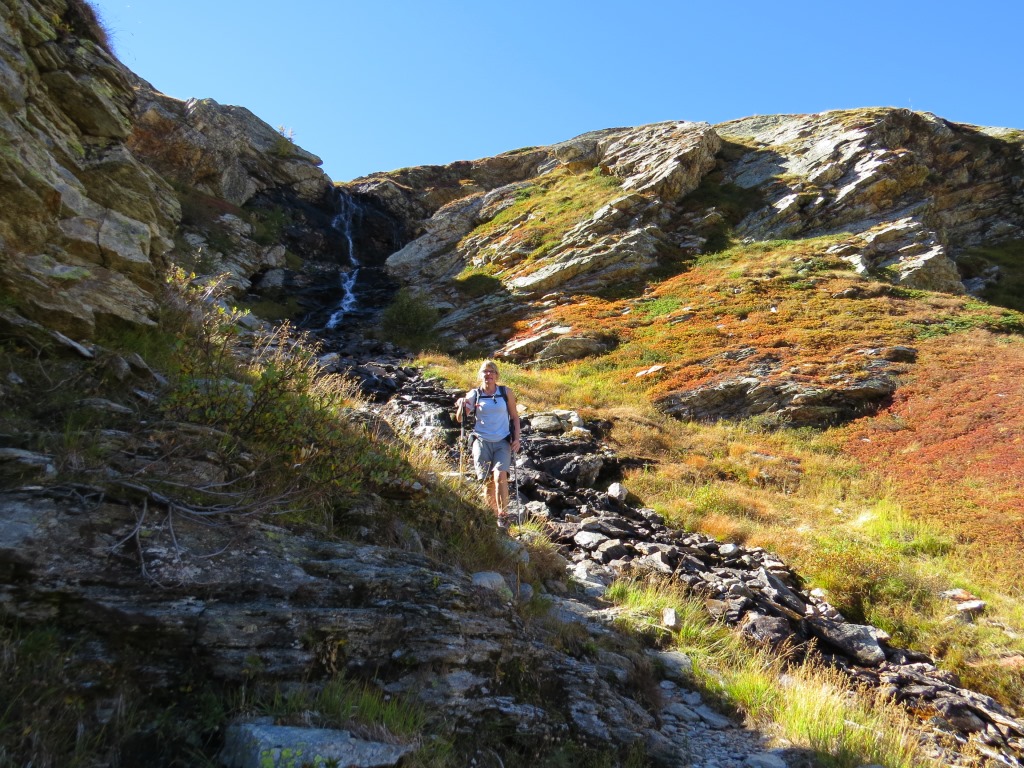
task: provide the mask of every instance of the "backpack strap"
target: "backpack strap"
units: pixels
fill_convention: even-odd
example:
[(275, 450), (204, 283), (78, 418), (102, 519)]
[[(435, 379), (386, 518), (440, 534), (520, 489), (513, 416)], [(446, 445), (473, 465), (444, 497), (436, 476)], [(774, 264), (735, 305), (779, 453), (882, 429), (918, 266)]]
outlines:
[(473, 392), (476, 396), (474, 400), (474, 405), (483, 397), (490, 398), (499, 397), (507, 402), (506, 391), (506, 387), (503, 385), (497, 385), (496, 392), (492, 395), (483, 393), (481, 388), (474, 388)]

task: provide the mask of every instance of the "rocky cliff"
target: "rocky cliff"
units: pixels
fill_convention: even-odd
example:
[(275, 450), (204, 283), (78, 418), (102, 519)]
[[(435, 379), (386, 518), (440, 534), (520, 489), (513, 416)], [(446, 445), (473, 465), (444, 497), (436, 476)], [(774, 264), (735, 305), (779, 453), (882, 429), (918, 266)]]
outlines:
[(345, 239), (330, 226), (338, 206), (333, 184), (319, 168), (320, 161), (243, 108), (220, 105), (210, 99), (182, 102), (162, 95), (121, 65), (94, 37), (95, 18), (86, 3), (8, 3), (2, 7), (3, 141), (2, 231), (5, 305), (26, 319), (79, 340), (92, 338), (107, 323), (152, 324), (154, 316), (153, 290), (171, 263), (210, 277), (226, 273), (236, 298), (259, 282), (298, 293), (305, 289), (338, 294), (338, 272), (349, 265)]

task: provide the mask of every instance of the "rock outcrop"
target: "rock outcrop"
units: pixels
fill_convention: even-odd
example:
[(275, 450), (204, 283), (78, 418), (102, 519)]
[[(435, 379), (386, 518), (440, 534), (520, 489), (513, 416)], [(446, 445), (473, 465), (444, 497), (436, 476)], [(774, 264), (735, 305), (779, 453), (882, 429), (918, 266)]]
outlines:
[[(1024, 238), (1024, 133), (950, 123), (931, 114), (880, 108), (814, 114), (753, 117), (718, 125), (678, 122), (593, 132), (559, 144), (466, 163), (410, 169), (356, 181), (352, 189), (394, 215), (412, 241), (388, 259), (388, 269), (446, 314), (438, 329), (454, 343), (504, 343), (492, 329), (464, 332), (468, 309), (486, 301), (488, 314), (522, 316), (566, 295), (601, 291), (644, 280), (653, 268), (669, 265), (682, 269), (690, 258), (720, 248), (726, 235), (745, 242), (831, 235), (839, 238), (829, 249), (861, 274), (883, 275), (908, 288), (955, 293), (979, 289), (999, 276), (997, 267), (977, 276), (957, 263), (969, 248)], [(459, 289), (466, 277), (480, 271), (494, 278), (495, 287), (485, 297)], [(576, 178), (577, 211), (567, 218), (558, 206), (565, 178)], [(588, 173), (607, 180), (603, 194), (583, 194)]]
[[(500, 177), (475, 172), (475, 165), (491, 170), (495, 159), (457, 166), (475, 180), (481, 176), (492, 186), (480, 191), (476, 184), (452, 185), (453, 165), (436, 171), (437, 180), (449, 180), (450, 195), (456, 196), (422, 222), (424, 233), (388, 259), (388, 268), (406, 283), (421, 279), (450, 280), (468, 265), (498, 264), (513, 268), (534, 250), (513, 235), (529, 218), (518, 217), (484, 235), (470, 237), (476, 229), (514, 206), (518, 198), (531, 187), (521, 176), (530, 172), (534, 178), (557, 172), (579, 174), (595, 171), (615, 179), (620, 191), (601, 206), (577, 218), (546, 253), (540, 269), (511, 277), (506, 281), (517, 295), (529, 296), (558, 287), (570, 288), (592, 287), (652, 268), (668, 244), (651, 217), (658, 202), (671, 204), (695, 189), (713, 165), (721, 142), (709, 124), (677, 122), (587, 134), (558, 145), (525, 153), (532, 163), (514, 165), (515, 173)], [(358, 184), (359, 193), (375, 195), (371, 184)]]
[(800, 115), (749, 118), (716, 126), (723, 137), (753, 147), (727, 172), (726, 180), (742, 187), (764, 189), (766, 205), (746, 217), (736, 228), (739, 235), (756, 239), (788, 238), (849, 231), (853, 237), (835, 249), (859, 270), (893, 267), (899, 283), (915, 288), (951, 292), (964, 291), (955, 258), (967, 247), (1024, 236), (1024, 223), (1020, 215), (1024, 189), (1019, 171), (1024, 146), (1019, 139), (1006, 141), (997, 131), (950, 123), (931, 114), (899, 109), (879, 109)]
[[(611, 748), (651, 742), (667, 766), (685, 759), (691, 748), (685, 734), (711, 741), (727, 728), (728, 753), (739, 753), (735, 764), (763, 751), (762, 739), (708, 709), (701, 716), (701, 696), (666, 679), (662, 703), (676, 708), (659, 717), (632, 689), (629, 682), (653, 663), (589, 615), (582, 603), (567, 600), (550, 622), (527, 626), (516, 608), (531, 598), (512, 573), (468, 575), (418, 554), (366, 543), (326, 542), (270, 526), (214, 525), (172, 513), (162, 521), (141, 519), (130, 504), (93, 499), (70, 488), (0, 493), (0, 593), (7, 617), (31, 622), (46, 619), (90, 640), (66, 660), (74, 668), (112, 657), (125, 658), (125, 672), (152, 697), (174, 697), (185, 673), (208, 684), (244, 686), (256, 675), (262, 685), (287, 686), (340, 673), (354, 680), (370, 680), (387, 694), (421, 702), (435, 727), (477, 737), (482, 726), (510, 733), (525, 743), (557, 743), (566, 739)], [(389, 766), (412, 746), (354, 743), (349, 732), (304, 728), (268, 728), (259, 724), (234, 726), (228, 733), (223, 758), (227, 765), (260, 766), (259, 756), (284, 744), (336, 756), (339, 749), (387, 753)], [(597, 667), (587, 653), (557, 651), (550, 637), (560, 626), (589, 621), (602, 638)], [(98, 712), (116, 707), (118, 692), (96, 682), (92, 702)]]
[(179, 101), (139, 84), (133, 109), (132, 131), (127, 138), (128, 147), (171, 182), (237, 206), (243, 206), (259, 194), (283, 188), (293, 192), (297, 198), (311, 204), (319, 204), (332, 197), (333, 185), (319, 167), (322, 161), (296, 144), (243, 107), (222, 105), (211, 99)]
[(776, 378), (777, 361), (759, 355), (752, 349), (741, 350), (737, 358), (752, 358), (746, 375), (718, 379), (712, 383), (671, 394), (658, 401), (659, 408), (664, 412), (682, 419), (706, 422), (766, 415), (784, 424), (821, 427), (841, 423), (864, 414), (873, 412), (886, 403), (896, 390), (899, 375), (905, 373), (916, 358), (916, 350), (908, 347), (896, 347), (855, 350), (853, 356), (862, 358), (864, 367), (856, 373), (830, 376), (827, 383), (813, 384)]
[(164, 257), (170, 251), (181, 208), (169, 184), (126, 149), (125, 142), (132, 127), (133, 76), (96, 42), (66, 33), (45, 19), (68, 19), (74, 12), (65, 2), (33, 4), (17, 3), (4, 6), (0, 29), (5, 44), (0, 59), (3, 107), (0, 125), (5, 149), (0, 158), (0, 207), (3, 211), (0, 232), (4, 263), (2, 278), (4, 294), (23, 316), (79, 339), (91, 336), (99, 322), (151, 323), (154, 306), (150, 292), (157, 281)]
[(253, 279), (268, 269), (285, 267), (287, 250), (309, 261), (309, 267), (290, 266), (294, 274), (321, 275), (316, 263), (332, 265), (335, 273), (347, 257), (340, 233), (333, 234), (330, 223), (338, 208), (334, 188), (313, 157), (243, 108), (219, 105), (211, 100), (181, 102), (164, 96), (130, 72), (75, 22), (92, 11), (77, 0), (41, 0), (6, 4), (0, 24), (4, 45), (0, 61), (3, 111), (0, 129), (6, 149), (0, 157), (0, 206), (3, 210), (0, 233), (4, 263), (2, 282), (5, 298), (18, 314), (78, 340), (92, 338), (99, 327), (112, 324), (153, 325), (155, 308), (153, 292), (172, 262), (210, 277), (230, 272), (229, 286), (240, 296), (252, 286)]

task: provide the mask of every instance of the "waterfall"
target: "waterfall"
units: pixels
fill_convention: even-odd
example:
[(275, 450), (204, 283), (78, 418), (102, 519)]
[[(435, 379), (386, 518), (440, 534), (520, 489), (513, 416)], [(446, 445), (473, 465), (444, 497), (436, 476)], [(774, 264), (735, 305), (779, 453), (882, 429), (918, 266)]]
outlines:
[(359, 273), (362, 265), (357, 256), (353, 239), (353, 229), (355, 218), (362, 216), (362, 210), (356, 201), (344, 191), (339, 191), (339, 211), (332, 221), (332, 226), (343, 234), (347, 244), (350, 270), (342, 274), (341, 283), (342, 298), (337, 307), (332, 313), (326, 324), (327, 329), (334, 329), (341, 323), (346, 313), (353, 311), (357, 305), (355, 288)]

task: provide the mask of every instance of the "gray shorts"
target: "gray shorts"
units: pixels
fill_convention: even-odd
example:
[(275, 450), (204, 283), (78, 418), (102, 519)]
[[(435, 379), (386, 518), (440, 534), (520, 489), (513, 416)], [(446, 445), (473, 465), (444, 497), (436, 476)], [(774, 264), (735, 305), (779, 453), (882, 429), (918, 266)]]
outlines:
[(472, 443), (472, 453), (477, 476), (480, 481), (485, 480), (487, 476), (495, 471), (508, 472), (511, 466), (512, 453), (510, 443), (505, 440), (493, 442), (474, 437)]

